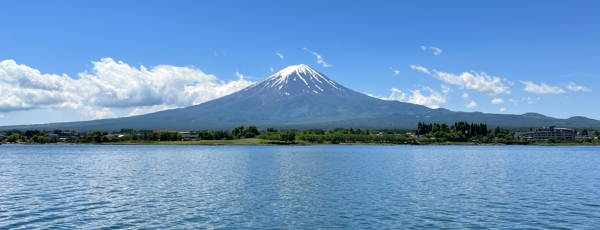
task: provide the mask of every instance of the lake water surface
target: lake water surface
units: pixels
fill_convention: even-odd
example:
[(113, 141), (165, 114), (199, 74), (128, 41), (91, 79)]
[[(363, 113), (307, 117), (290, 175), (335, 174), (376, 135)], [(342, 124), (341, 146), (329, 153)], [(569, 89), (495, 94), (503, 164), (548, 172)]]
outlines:
[(600, 229), (600, 148), (589, 147), (451, 146), (321, 146), (299, 147), (231, 147), (175, 146), (19, 146), (1, 145), (0, 150), (0, 229), (41, 228), (73, 229), (122, 228), (192, 229), (205, 228), (254, 229), (314, 229), (318, 228), (357, 229), (489, 228), (538, 229), (564, 228), (569, 229)]

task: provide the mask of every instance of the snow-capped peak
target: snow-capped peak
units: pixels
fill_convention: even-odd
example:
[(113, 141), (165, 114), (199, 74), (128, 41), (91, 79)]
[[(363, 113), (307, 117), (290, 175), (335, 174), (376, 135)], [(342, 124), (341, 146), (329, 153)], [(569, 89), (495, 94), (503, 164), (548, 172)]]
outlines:
[(306, 65), (301, 64), (297, 65), (289, 66), (271, 76), (258, 85), (262, 85), (261, 89), (274, 89), (279, 91), (281, 95), (289, 95), (302, 93), (319, 94), (330, 94), (336, 92), (346, 92), (345, 88), (337, 84), (317, 71)]
[(317, 72), (308, 66), (303, 64), (299, 64), (301, 65), (295, 65), (289, 66), (280, 71), (272, 76), (280, 76), (282, 77), (289, 76), (294, 73), (297, 72), (303, 72), (301, 73), (312, 72), (317, 73)]

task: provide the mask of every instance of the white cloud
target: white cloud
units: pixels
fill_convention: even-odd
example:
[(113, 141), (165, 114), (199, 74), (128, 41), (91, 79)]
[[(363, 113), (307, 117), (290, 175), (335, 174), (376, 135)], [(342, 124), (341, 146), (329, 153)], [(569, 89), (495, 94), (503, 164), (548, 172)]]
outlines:
[(429, 49), (434, 51), (433, 54), (437, 56), (438, 55), (442, 54), (443, 52), (442, 50), (436, 47), (429, 47)]
[(165, 110), (178, 108), (177, 106), (169, 105), (156, 105), (152, 106), (146, 106), (136, 107), (126, 116), (134, 116), (141, 115), (145, 114), (152, 113)]
[(396, 88), (392, 88), (391, 90), (392, 92), (389, 98), (386, 99), (389, 100), (393, 100), (400, 101), (404, 102), (406, 99), (406, 93), (405, 93), (400, 90)]
[(506, 111), (506, 108), (502, 108), (501, 107), (500, 112), (502, 112)]
[(133, 108), (135, 109), (131, 111), (127, 116), (128, 117), (133, 116), (137, 116), (143, 114), (142, 112), (142, 108), (138, 107), (135, 107), (137, 108)]
[[(534, 102), (534, 100), (530, 97), (526, 97), (528, 98), (522, 98), (521, 101), (527, 102), (529, 104), (533, 104)], [(538, 99), (536, 100), (539, 100), (539, 96)]]
[(497, 77), (490, 76), (485, 73), (468, 72), (464, 72), (460, 75), (451, 74), (435, 70), (433, 70), (433, 76), (438, 79), (450, 84), (457, 85), (465, 88), (469, 90), (476, 91), (490, 95), (494, 95), (502, 93), (510, 94), (510, 89), (503, 84), (501, 79)]
[[(503, 80), (499, 78), (494, 76), (490, 76), (484, 72), (478, 73), (474, 72), (464, 72), (460, 75), (438, 71), (434, 69), (432, 75), (428, 69), (422, 66), (416, 65), (409, 65), (410, 69), (416, 70), (422, 72), (426, 74), (430, 74), (434, 77), (447, 83), (460, 86), (461, 88), (465, 88), (469, 90), (476, 91), (490, 95), (494, 95), (502, 93), (510, 94), (511, 92), (509, 88), (502, 83)], [(508, 83), (512, 83), (506, 80)]]
[[(430, 108), (436, 109), (440, 107), (439, 105), (446, 103), (448, 96), (446, 93), (443, 94), (433, 89), (423, 86), (423, 91), (419, 90), (408, 90), (413, 94), (407, 94), (396, 88), (391, 89), (392, 92), (390, 96), (387, 100), (396, 101), (406, 102), (414, 104), (422, 105), (426, 106)], [(422, 95), (424, 90), (429, 92), (429, 96)]]
[[(200, 70), (192, 67), (181, 67), (165, 65), (161, 65), (148, 69), (142, 66), (138, 69), (120, 61), (116, 62), (110, 58), (104, 58), (97, 62), (92, 62), (93, 66), (92, 71), (79, 73), (79, 79), (74, 79), (66, 75), (41, 74), (39, 70), (24, 65), (20, 65), (11, 59), (0, 62), (0, 112), (37, 109), (73, 109), (90, 118), (107, 118), (114, 117), (111, 108), (149, 108), (159, 106), (172, 108), (183, 107), (197, 104), (224, 96), (253, 84), (253, 82), (246, 80), (243, 75), (237, 73), (238, 80), (225, 82), (212, 75), (207, 75)], [(131, 115), (136, 115), (135, 109)]]
[(540, 94), (557, 94), (566, 93), (562, 88), (554, 86), (550, 86), (543, 83), (541, 85), (537, 85), (530, 81), (520, 81), (521, 83), (525, 85), (525, 86), (524, 90), (531, 93)]
[(468, 108), (473, 108), (477, 107), (477, 103), (472, 100), (470, 100), (470, 96), (466, 93), (463, 93), (462, 97), (465, 102), (467, 102), (467, 104), (465, 106)]
[(87, 106), (83, 106), (82, 109), (79, 109), (79, 112), (83, 115), (90, 118), (95, 119), (115, 118), (116, 117), (112, 112), (111, 108), (108, 108), (96, 109), (92, 107)]
[(447, 94), (453, 92), (453, 91), (452, 87), (451, 87), (447, 85), (441, 85), (442, 91), (443, 94)]
[(477, 103), (473, 101), (471, 101), (465, 106), (468, 108), (473, 108), (477, 107)]
[(427, 68), (423, 67), (419, 65), (409, 65), (410, 68), (414, 70), (416, 70), (420, 72), (427, 73), (425, 74), (430, 74), (430, 73)]
[(271, 72), (274, 72), (274, 70), (272, 66), (270, 69)]
[(512, 86), (516, 85), (515, 84), (514, 82), (510, 81), (506, 78), (501, 79), (508, 84)]
[(277, 52), (276, 53), (280, 59), (284, 59), (284, 57), (279, 51)]
[(428, 91), (430, 92), (429, 96), (426, 96), (422, 95), (420, 90), (417, 90), (411, 91), (412, 93), (407, 102), (410, 103), (422, 105), (426, 106), (433, 109), (437, 109), (437, 108), (441, 107), (438, 105), (446, 103), (447, 99), (446, 95), (442, 95), (442, 94), (432, 89), (427, 87), (423, 87), (423, 90)]
[(368, 93), (365, 92), (364, 94), (366, 94), (368, 96), (382, 100), (388, 100), (388, 98), (382, 96), (376, 95), (375, 95)]
[(495, 105), (498, 104), (502, 104), (506, 102), (502, 99), (500, 98), (499, 98), (495, 98), (490, 102)]
[(420, 50), (426, 51), (427, 49), (432, 50), (433, 50), (433, 54), (437, 56), (438, 55), (442, 54), (444, 52), (439, 48), (431, 46), (428, 49), (426, 46), (422, 45), (420, 48), (422, 49)]
[(566, 86), (567, 88), (568, 89), (572, 91), (579, 91), (590, 92), (591, 90), (591, 89), (581, 86), (579, 86), (572, 82), (571, 82)]
[(317, 59), (316, 63), (322, 65), (324, 67), (332, 67), (333, 65), (327, 63), (323, 60), (322, 56), (317, 53), (306, 48), (304, 48), (302, 49), (316, 56), (317, 58)]
[(394, 70), (391, 66), (390, 68), (393, 72), (395, 77), (396, 76), (397, 76), (401, 74), (401, 71), (397, 70)]

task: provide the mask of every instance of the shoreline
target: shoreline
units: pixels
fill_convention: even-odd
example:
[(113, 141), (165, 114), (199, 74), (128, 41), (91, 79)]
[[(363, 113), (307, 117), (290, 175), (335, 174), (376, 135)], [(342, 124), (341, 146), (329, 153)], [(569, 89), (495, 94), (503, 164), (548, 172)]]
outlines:
[(36, 146), (47, 145), (51, 146), (70, 145), (94, 145), (117, 146), (600, 146), (600, 144), (586, 143), (575, 143), (571, 142), (565, 143), (540, 143), (518, 144), (513, 145), (498, 143), (483, 143), (461, 142), (450, 142), (426, 144), (415, 144), (371, 143), (341, 143), (337, 144), (327, 143), (288, 142), (271, 141), (254, 138), (247, 139), (227, 140), (210, 140), (188, 141), (138, 142), (114, 142), (92, 143), (49, 143), (45, 144), (31, 143), (2, 143), (1, 145), (21, 145)]

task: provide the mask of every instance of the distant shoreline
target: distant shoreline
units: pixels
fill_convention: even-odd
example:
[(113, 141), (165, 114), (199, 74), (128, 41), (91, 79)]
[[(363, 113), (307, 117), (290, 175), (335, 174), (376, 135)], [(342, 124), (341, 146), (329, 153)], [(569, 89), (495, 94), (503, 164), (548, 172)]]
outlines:
[(600, 146), (600, 144), (586, 143), (576, 143), (572, 142), (560, 143), (531, 143), (524, 145), (513, 145), (498, 143), (483, 143), (461, 142), (450, 142), (426, 144), (407, 144), (379, 143), (338, 143), (340, 144), (322, 143), (294, 142), (287, 142), (271, 141), (255, 138), (249, 138), (247, 139), (225, 140), (210, 140), (188, 141), (170, 141), (132, 142), (114, 142), (92, 143), (50, 143), (46, 144), (28, 143), (5, 143), (1, 145), (19, 145), (38, 146), (47, 145), (51, 146), (70, 145), (93, 145), (116, 146)]

